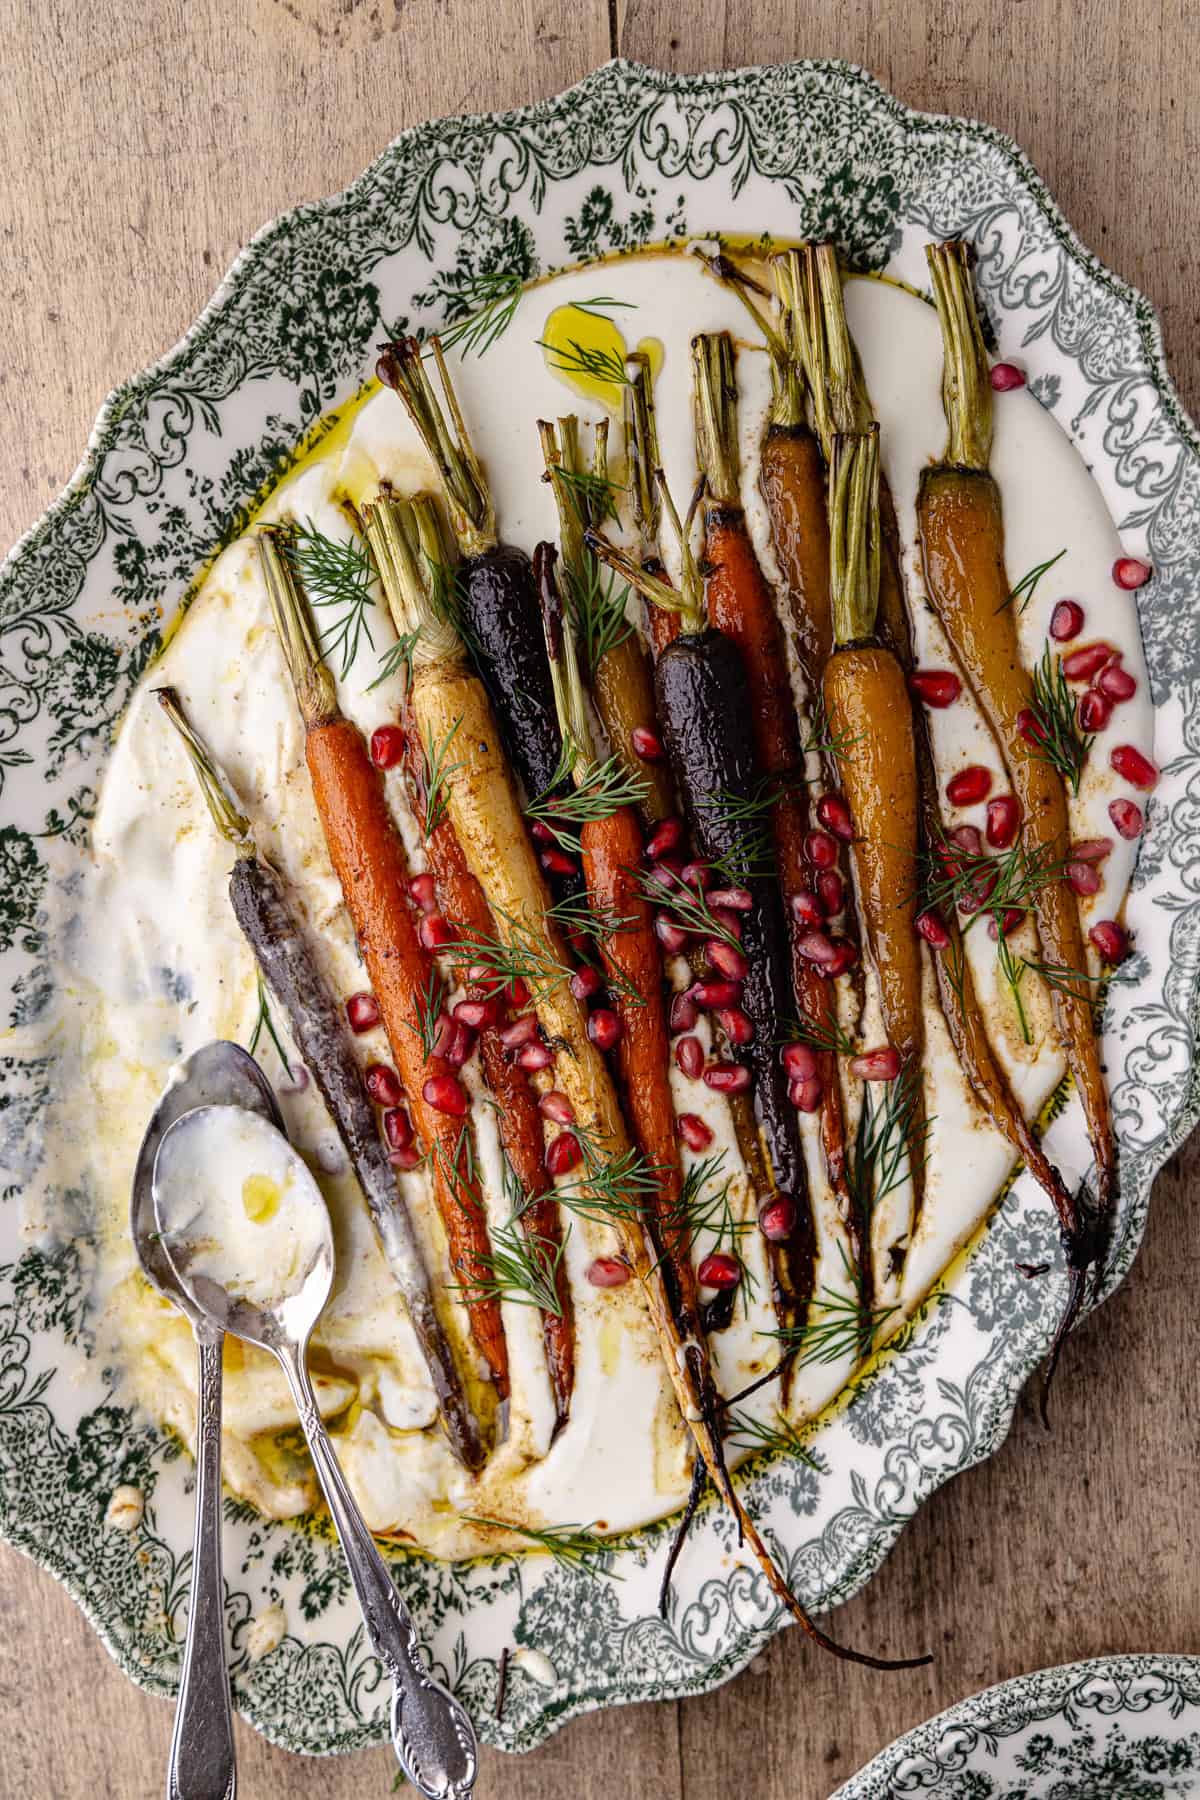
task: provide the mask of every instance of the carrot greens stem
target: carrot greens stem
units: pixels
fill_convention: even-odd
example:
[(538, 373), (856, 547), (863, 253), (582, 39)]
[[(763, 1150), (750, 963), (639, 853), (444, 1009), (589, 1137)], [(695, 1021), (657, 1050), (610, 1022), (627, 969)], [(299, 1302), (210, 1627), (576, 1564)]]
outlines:
[(942, 398), (949, 433), (944, 464), (986, 471), (990, 459), (993, 415), (989, 365), (979, 317), (972, 292), (968, 246), (962, 240), (927, 246), (927, 259), (944, 342)]
[(830, 558), (833, 617), (835, 641), (840, 647), (874, 636), (879, 597), (880, 551), (878, 426), (868, 431), (834, 435), (830, 473)]
[[(482, 555), (497, 544), (495, 510), (487, 480), (468, 434), (439, 340), (436, 336), (424, 347), (412, 337), (394, 340), (383, 350), (376, 368), (380, 380), (399, 394), (443, 483), (450, 511), (452, 527), (465, 556)], [(441, 393), (440, 400), (423, 361), (426, 348), (431, 351), (437, 366)]]
[(256, 540), (272, 615), (305, 727), (310, 728), (337, 717), (338, 709), (335, 681), (323, 658), (308, 607), (303, 602), (279, 532), (273, 528), (261, 530)]

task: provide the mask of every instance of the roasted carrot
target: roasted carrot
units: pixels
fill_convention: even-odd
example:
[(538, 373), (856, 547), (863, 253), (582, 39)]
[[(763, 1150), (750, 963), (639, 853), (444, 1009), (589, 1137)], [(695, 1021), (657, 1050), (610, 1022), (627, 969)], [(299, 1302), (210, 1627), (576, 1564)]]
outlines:
[[(710, 622), (736, 642), (746, 667), (752, 705), (752, 725), (759, 770), (775, 795), (769, 816), (781, 889), (789, 910), (792, 982), (801, 1016), (819, 1032), (836, 1006), (836, 991), (801, 951), (807, 932), (791, 904), (796, 896), (811, 890), (813, 876), (804, 854), (810, 819), (802, 749), (783, 635), (771, 590), (758, 561), (741, 502), (741, 474), (737, 438), (737, 392), (732, 343), (727, 333), (693, 339), (698, 458), (707, 485), (701, 504), (705, 593)], [(866, 1306), (871, 1306), (870, 1247), (867, 1223), (847, 1181), (845, 1132), (835, 1053), (823, 1048), (817, 1054), (821, 1084), (821, 1140), (827, 1172), (837, 1205), (849, 1230)], [(807, 1221), (797, 1220), (795, 1256), (812, 1260), (816, 1253), (815, 1226), (810, 1210)]]
[[(574, 1381), (574, 1332), (572, 1303), (565, 1265), (556, 1253), (563, 1236), (558, 1207), (546, 1189), (544, 1162), (544, 1126), (527, 1073), (506, 1054), (497, 1023), (485, 1023), (479, 1031), (479, 1049), (485, 1081), (497, 1104), (497, 1127), (507, 1160), (526, 1198), (520, 1221), (532, 1243), (552, 1246), (553, 1276), (558, 1310), (541, 1309), (546, 1362), (555, 1398), (557, 1431), (567, 1421)], [(492, 929), (491, 915), (479, 884), (471, 873), (448, 816), (429, 806), (429, 769), (420, 737), (410, 713), (406, 720), (404, 771), (417, 816), (431, 826), (425, 841), (440, 910), (460, 936), (487, 935)], [(467, 982), (467, 999), (498, 1005), (493, 982)]]
[[(1035, 705), (1032, 683), (1021, 659), (1011, 592), (1004, 568), (1003, 520), (999, 491), (989, 471), (992, 425), (992, 394), (987, 357), (971, 287), (967, 246), (960, 242), (928, 247), (928, 255), (944, 345), (943, 399), (949, 438), (942, 462), (923, 470), (918, 495), (918, 522), (928, 592), (966, 678), (1002, 749), (1022, 811), (1024, 844), (1047, 874), (1030, 897), (1046, 962), (1086, 975), (1087, 958), (1076, 898), (1060, 871), (1071, 841), (1066, 792), (1060, 773), (1022, 733), (1023, 716)], [(1057, 1027), (1082, 1100), (1097, 1171), (1097, 1200), (1101, 1220), (1109, 1213), (1116, 1194), (1117, 1169), (1107, 1096), (1086, 981), (1053, 985), (1052, 997)], [(1068, 1263), (1073, 1272), (1090, 1266), (1103, 1251), (1095, 1220), (1083, 1220), (1065, 1235)]]
[(486, 1453), (447, 1335), (438, 1315), (423, 1255), (388, 1159), (350, 1040), (343, 1011), (320, 971), (279, 875), (259, 854), (248, 820), (242, 815), (228, 783), (200, 738), (188, 723), (173, 689), (157, 690), (161, 706), (183, 741), (216, 829), (236, 852), (229, 885), (231, 905), (268, 987), (286, 1017), (292, 1038), (324, 1101), (354, 1169), (388, 1264), (403, 1298), (432, 1381), (450, 1443), (467, 1468), (480, 1468)]
[(499, 1300), (479, 1293), (472, 1280), (490, 1250), (486, 1215), (474, 1176), (465, 1096), (455, 1070), (436, 1052), (426, 1053), (422, 1003), (431, 988), (432, 961), (419, 940), (406, 895), (409, 871), (402, 843), (389, 811), (381, 779), (356, 726), (339, 712), (333, 680), (320, 653), (310, 617), (285, 556), (269, 531), (257, 538), (275, 623), (296, 693), (305, 732), (305, 754), (318, 816), (372, 985), (419, 1143), (429, 1154), (434, 1193), (468, 1311), (473, 1338), (487, 1365), (496, 1395), (502, 1402), (508, 1395), (508, 1358)]
[[(484, 688), (467, 664), (464, 648), (450, 622), (435, 615), (419, 576), (413, 548), (420, 536), (401, 504), (385, 499), (369, 509), (368, 532), (382, 576), (405, 616), (407, 628), (421, 631), (423, 657), (414, 667), (412, 705), (422, 731), (438, 739), (457, 722), (459, 753), (445, 780), (448, 813), (469, 864), (486, 896), (499, 938), (524, 961), (535, 1011), (548, 1044), (556, 1046), (556, 1080), (572, 1107), (575, 1131), (596, 1164), (626, 1164), (632, 1153), (615, 1092), (600, 1054), (588, 1033), (585, 1014), (568, 981), (559, 936), (548, 921), (549, 895), (525, 831), (511, 776), (499, 752), (499, 735)], [(642, 1286), (676, 1398), (716, 1487), (733, 1512), (776, 1596), (813, 1639), (836, 1654), (876, 1666), (893, 1666), (838, 1647), (820, 1631), (794, 1598), (742, 1503), (727, 1472), (720, 1436), (706, 1403), (695, 1346), (683, 1339), (643, 1210), (631, 1205), (613, 1214), (625, 1255)]]
[(876, 974), (885, 1029), (914, 1094), (906, 1132), (913, 1200), (909, 1238), (918, 1221), (924, 1153), (922, 959), (915, 925), (919, 838), (919, 800), (913, 727), (905, 676), (895, 656), (879, 642), (876, 630), (879, 588), (878, 428), (868, 433), (834, 435), (830, 490), (831, 573), (835, 648), (824, 673), (823, 690), (830, 727), (843, 739), (842, 776), (854, 830), (853, 867), (865, 938)]

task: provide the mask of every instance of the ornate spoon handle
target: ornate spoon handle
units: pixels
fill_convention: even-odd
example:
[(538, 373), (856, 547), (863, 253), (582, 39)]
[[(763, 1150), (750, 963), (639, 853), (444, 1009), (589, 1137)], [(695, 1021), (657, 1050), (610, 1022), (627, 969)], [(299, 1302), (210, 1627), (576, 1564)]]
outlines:
[(335, 1523), (374, 1651), (393, 1677), (392, 1739), (402, 1770), (420, 1794), (431, 1800), (470, 1800), (477, 1772), (477, 1745), (471, 1721), (460, 1703), (428, 1673), (420, 1657), (415, 1630), (348, 1486), (319, 1413), (305, 1361), (304, 1348), (276, 1347), (276, 1352), (288, 1378), (317, 1474)]
[(221, 1473), (222, 1331), (206, 1322), (196, 1324), (199, 1373), (197, 1426), (195, 1523), (189, 1611), (178, 1702), (168, 1768), (167, 1800), (235, 1800), (236, 1770), (225, 1640), (224, 1595), (221, 1556)]

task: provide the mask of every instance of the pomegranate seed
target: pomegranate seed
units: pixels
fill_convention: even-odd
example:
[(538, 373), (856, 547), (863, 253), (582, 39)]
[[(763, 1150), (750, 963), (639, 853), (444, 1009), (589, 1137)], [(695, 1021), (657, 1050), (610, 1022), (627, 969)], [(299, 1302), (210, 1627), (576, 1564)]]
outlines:
[(1096, 688), (1090, 688), (1079, 700), (1077, 711), (1078, 722), (1081, 729), (1086, 732), (1093, 733), (1100, 731), (1107, 724), (1112, 712), (1112, 701), (1103, 693)]
[(476, 1040), (476, 1033), (466, 1024), (454, 1022), (451, 1042), (443, 1054), (446, 1061), (453, 1068), (459, 1068), (464, 1065), (474, 1051)]
[(1133, 802), (1127, 799), (1118, 799), (1111, 801), (1108, 808), (1109, 816), (1115, 828), (1122, 837), (1129, 840), (1136, 839), (1142, 831), (1144, 822), (1142, 810)]
[(1062, 658), (1061, 665), (1064, 676), (1070, 682), (1088, 682), (1117, 655), (1113, 646), (1103, 641), (1099, 641), (1081, 647)]
[(950, 934), (941, 918), (933, 910), (927, 910), (918, 915), (915, 928), (934, 950), (944, 950), (950, 944)]
[(649, 877), (661, 888), (669, 891), (681, 885), (680, 872), (683, 866), (682, 861), (675, 859), (660, 859), (649, 868)]
[(1085, 621), (1084, 609), (1078, 602), (1069, 599), (1059, 601), (1052, 612), (1048, 635), (1057, 642), (1070, 642), (1080, 634)]
[(507, 1049), (515, 1049), (533, 1042), (538, 1037), (538, 1022), (536, 1013), (530, 1012), (521, 1015), (506, 1026), (499, 1033), (500, 1042)]
[(738, 1093), (747, 1091), (750, 1086), (751, 1078), (749, 1069), (740, 1064), (720, 1062), (708, 1066), (703, 1073), (704, 1082), (715, 1091), (723, 1093)]
[(955, 807), (967, 807), (978, 803), (987, 797), (992, 785), (992, 775), (988, 769), (980, 765), (971, 765), (952, 776), (946, 785), (946, 795), (949, 802)]
[(827, 832), (813, 829), (806, 833), (804, 840), (804, 853), (808, 861), (814, 866), (820, 869), (829, 869), (836, 866), (838, 855), (837, 841)]
[(731, 1045), (740, 1048), (753, 1041), (755, 1034), (755, 1027), (749, 1016), (740, 1008), (722, 1008), (717, 1011), (717, 1021)]
[(587, 1001), (596, 995), (604, 985), (602, 973), (593, 966), (588, 965), (575, 972), (570, 979), (571, 992), (579, 1001)]
[(1086, 862), (1072, 860), (1067, 862), (1065, 871), (1069, 884), (1078, 896), (1091, 896), (1099, 892), (1102, 885), (1102, 878), (1095, 866)]
[(727, 1253), (714, 1252), (703, 1259), (698, 1268), (697, 1277), (700, 1285), (725, 1290), (736, 1287), (741, 1280), (742, 1268), (737, 1259)]
[(1104, 837), (1077, 841), (1070, 849), (1070, 856), (1072, 860), (1088, 863), (1101, 863), (1108, 857), (1113, 848), (1113, 839)]
[(455, 1074), (438, 1074), (427, 1079), (423, 1085), (422, 1092), (424, 1100), (435, 1110), (443, 1114), (458, 1118), (466, 1117), (469, 1107), (468, 1095)]
[(1110, 755), (1110, 764), (1114, 771), (1133, 786), (1143, 791), (1150, 791), (1156, 786), (1159, 776), (1158, 766), (1132, 745), (1121, 745), (1114, 748)]
[(955, 829), (950, 835), (950, 841), (969, 855), (975, 857), (980, 857), (984, 854), (983, 839), (977, 827), (970, 825), (964, 825)]
[(505, 996), (508, 1006), (514, 1010), (519, 1010), (528, 1005), (530, 998), (530, 990), (523, 978), (516, 976), (506, 985)]
[(956, 702), (962, 692), (962, 683), (958, 674), (948, 670), (917, 670), (909, 678), (910, 691), (927, 706), (934, 708), (945, 708)]
[(483, 985), (492, 988), (497, 988), (497, 978), (495, 973), (487, 963), (471, 963), (467, 969), (467, 980), (470, 985)]
[(677, 1067), (684, 1076), (693, 1080), (699, 1078), (704, 1068), (705, 1056), (703, 1045), (699, 1039), (691, 1034), (678, 1038), (674, 1053)]
[(753, 908), (753, 897), (749, 889), (744, 887), (711, 889), (708, 894), (709, 905), (713, 908), (729, 909), (738, 912), (746, 912)]
[(653, 730), (643, 726), (636, 726), (631, 732), (631, 744), (636, 755), (642, 760), (652, 762), (659, 762), (663, 760), (664, 754), (663, 746), (659, 737)]
[(1043, 744), (1045, 737), (1044, 728), (1033, 710), (1029, 708), (1024, 708), (1019, 711), (1016, 722), (1018, 730), (1027, 741), (1037, 745)]
[(346, 1002), (346, 1013), (351, 1030), (356, 1034), (362, 1034), (374, 1028), (379, 1023), (381, 1015), (379, 1005), (373, 994), (366, 992), (351, 995)]
[(430, 1054), (436, 1057), (448, 1058), (455, 1032), (455, 1023), (449, 1015), (443, 1012), (436, 1019), (432, 1035)]
[(714, 1140), (714, 1134), (705, 1121), (698, 1115), (691, 1113), (686, 1113), (678, 1115), (677, 1124), (679, 1134), (686, 1146), (694, 1152), (700, 1153), (709, 1148)]
[(821, 973), (828, 978), (836, 978), (853, 967), (859, 955), (854, 944), (844, 937), (837, 936), (830, 939), (834, 947), (834, 958), (821, 968)]
[(367, 1066), (364, 1075), (364, 1082), (368, 1095), (375, 1104), (387, 1108), (399, 1106), (403, 1100), (403, 1090), (396, 1072), (386, 1064), (372, 1063)]
[(601, 1256), (594, 1259), (589, 1265), (586, 1272), (587, 1279), (592, 1286), (602, 1289), (611, 1289), (620, 1287), (626, 1284), (630, 1278), (631, 1270), (625, 1262), (618, 1258)]
[(681, 951), (687, 943), (688, 932), (665, 913), (660, 912), (655, 916), (654, 925), (655, 934), (666, 951), (673, 954)]
[(898, 1076), (901, 1066), (901, 1054), (893, 1047), (888, 1045), (851, 1057), (849, 1066), (851, 1073), (863, 1081), (892, 1081)]
[(399, 763), (403, 757), (405, 746), (405, 737), (402, 729), (395, 725), (386, 725), (373, 730), (370, 740), (370, 757), (375, 766), (381, 769), (389, 769)]
[(596, 1047), (602, 1051), (608, 1051), (615, 1047), (622, 1035), (623, 1027), (616, 1012), (608, 1008), (598, 1008), (588, 1017), (587, 1028), (588, 1036)]
[(742, 941), (743, 929), (741, 916), (737, 913), (721, 907), (712, 907), (710, 902), (710, 909), (717, 924), (722, 931), (739, 943)]
[(803, 959), (813, 963), (820, 967), (826, 967), (836, 960), (836, 947), (831, 936), (823, 931), (812, 930), (805, 933), (796, 943), (796, 949)]
[(843, 910), (845, 902), (845, 885), (840, 875), (835, 871), (821, 871), (816, 879), (819, 898), (827, 916), (834, 917)]
[(573, 858), (557, 847), (550, 847), (543, 850), (539, 856), (540, 865), (547, 874), (561, 876), (570, 876), (576, 874), (578, 865)]
[(710, 939), (705, 942), (704, 951), (708, 964), (721, 975), (731, 980), (744, 981), (749, 971), (749, 965), (743, 951), (719, 939)]
[(1002, 795), (988, 801), (986, 816), (986, 838), (989, 845), (997, 849), (1005, 849), (1014, 842), (1020, 821), (1020, 804), (1014, 795)]
[(711, 979), (694, 982), (687, 992), (699, 1007), (706, 1010), (737, 1005), (741, 997), (741, 982), (727, 979)]
[(822, 903), (816, 894), (805, 888), (793, 894), (790, 902), (793, 915), (801, 926), (818, 928), (825, 923), (825, 911)]
[(1121, 557), (1113, 564), (1112, 575), (1114, 582), (1123, 589), (1129, 591), (1138, 589), (1149, 581), (1153, 572), (1151, 565), (1140, 559), (1129, 557)]
[(824, 1084), (818, 1076), (794, 1079), (789, 1085), (789, 1101), (799, 1111), (806, 1114), (815, 1113), (820, 1107), (824, 1092)]
[(1088, 933), (1089, 940), (1105, 963), (1118, 965), (1129, 953), (1128, 937), (1123, 927), (1114, 920), (1099, 921), (1091, 927)]
[(794, 1080), (809, 1079), (817, 1075), (819, 1071), (819, 1058), (817, 1052), (809, 1045), (802, 1042), (794, 1042), (784, 1047), (781, 1054), (783, 1065), (790, 1078)]
[(1137, 680), (1119, 663), (1111, 663), (1100, 672), (1096, 685), (1111, 701), (1122, 704), (1132, 698), (1137, 689)]
[(554, 1060), (553, 1053), (546, 1044), (534, 1042), (525, 1045), (518, 1053), (516, 1059), (518, 1066), (528, 1073), (536, 1073), (550, 1067)]
[(999, 362), (991, 366), (989, 378), (992, 389), (998, 392), (1014, 391), (1026, 386), (1026, 375), (1020, 367), (1010, 362)]
[(397, 1149), (389, 1150), (387, 1158), (390, 1165), (404, 1171), (411, 1171), (421, 1164), (424, 1159), (424, 1152), (414, 1143)]
[(452, 1016), (457, 1022), (476, 1031), (482, 1030), (495, 1024), (498, 1016), (498, 1003), (494, 997), (475, 1000), (464, 1000), (455, 1004), (452, 1010)]
[(838, 838), (846, 842), (851, 842), (854, 837), (854, 830), (848, 805), (843, 795), (831, 792), (823, 794), (817, 802), (816, 813), (819, 823)]
[(676, 817), (668, 817), (659, 823), (646, 843), (645, 852), (647, 859), (653, 862), (668, 852), (677, 848), (682, 841), (684, 834), (683, 821)]
[(988, 921), (988, 932), (993, 941), (997, 941), (1002, 933), (1006, 939), (1021, 924), (1025, 916), (1024, 910), (1017, 908), (1006, 908), (1003, 913), (999, 925), (994, 917)]
[(552, 1090), (540, 1096), (537, 1103), (540, 1114), (553, 1122), (563, 1125), (568, 1125), (574, 1122), (574, 1109), (568, 1097), (559, 1090)]
[(430, 912), (423, 916), (418, 925), (418, 937), (422, 947), (429, 951), (435, 951), (454, 941), (457, 934), (444, 916), (436, 912)]
[(690, 1031), (696, 1025), (699, 1015), (699, 1009), (693, 999), (686, 992), (673, 995), (669, 1013), (669, 1026), (673, 1033)]
[(557, 1177), (568, 1173), (579, 1165), (582, 1159), (582, 1153), (578, 1140), (572, 1132), (564, 1131), (552, 1139), (546, 1148), (545, 1155), (545, 1165), (548, 1172), (552, 1177)]
[(402, 1107), (391, 1107), (384, 1112), (382, 1121), (385, 1135), (389, 1147), (394, 1150), (404, 1149), (413, 1142), (413, 1128), (409, 1113)]
[(758, 1222), (760, 1230), (769, 1243), (785, 1243), (791, 1235), (795, 1220), (795, 1209), (793, 1201), (787, 1195), (775, 1194), (762, 1204), (758, 1213)]
[(411, 878), (408, 882), (407, 888), (410, 898), (425, 912), (435, 911), (437, 906), (435, 880), (432, 873), (425, 872)]
[(544, 820), (536, 819), (529, 822), (529, 830), (534, 841), (545, 846), (557, 845), (557, 839), (553, 830)]
[(681, 871), (681, 879), (684, 884), (697, 891), (704, 891), (710, 886), (713, 878), (711, 870), (708, 865), (700, 861), (686, 863)]

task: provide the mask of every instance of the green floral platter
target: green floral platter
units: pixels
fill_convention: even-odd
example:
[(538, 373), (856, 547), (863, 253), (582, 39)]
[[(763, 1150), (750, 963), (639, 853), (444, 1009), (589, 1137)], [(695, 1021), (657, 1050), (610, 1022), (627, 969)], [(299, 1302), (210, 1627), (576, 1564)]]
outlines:
[[(127, 1408), (92, 1339), (88, 1196), (60, 1195), (76, 1225), (68, 1241), (31, 1241), (22, 1230), (21, 1191), (38, 1164), (38, 1118), (53, 1101), (54, 959), (46, 928), (46, 895), (78, 867), (115, 723), (198, 566), (239, 531), (317, 421), (357, 392), (385, 328), (434, 326), (460, 315), (472, 272), (516, 269), (523, 277), (647, 243), (730, 231), (835, 238), (849, 263), (924, 284), (924, 241), (959, 234), (977, 245), (980, 289), (1002, 353), (1020, 355), (1034, 390), (1093, 468), (1130, 552), (1152, 560), (1155, 578), (1136, 596), (1157, 709), (1155, 750), (1162, 772), (1126, 913), (1137, 947), (1109, 988), (1104, 1039), (1120, 1143), (1122, 1192), (1105, 1283), (1111, 1292), (1136, 1255), (1153, 1176), (1198, 1116), (1191, 1071), (1200, 939), (1200, 467), (1196, 435), (1171, 385), (1152, 308), (1083, 249), (1018, 148), (985, 125), (909, 112), (859, 69), (823, 61), (685, 79), (615, 61), (560, 97), (515, 113), (441, 121), (405, 132), (344, 194), (291, 212), (258, 234), (184, 342), (107, 401), (75, 479), (0, 572), (0, 940), (8, 1029), (0, 1059), (0, 1532), (64, 1582), (129, 1676), (156, 1694), (175, 1690), (185, 1621), (191, 1531), (190, 1462), (173, 1439)], [(877, 1570), (906, 1521), (935, 1488), (1001, 1445), (1021, 1387), (1045, 1351), (1065, 1284), (1053, 1218), (1036, 1188), (1020, 1179), (937, 1295), (902, 1354), (884, 1354), (812, 1437), (812, 1461), (759, 1461), (742, 1479), (794, 1589), (815, 1612), (845, 1601)], [(570, 1717), (601, 1705), (702, 1692), (738, 1672), (786, 1621), (759, 1573), (740, 1560), (728, 1518), (709, 1510), (696, 1524), (665, 1620), (655, 1606), (671, 1525), (635, 1533), (583, 1570), (538, 1555), (451, 1566), (403, 1556), (393, 1569), (440, 1675), (460, 1693), (487, 1742), (529, 1749)], [(271, 1523), (226, 1500), (226, 1604), (237, 1705), (264, 1734), (300, 1752), (346, 1752), (386, 1738), (386, 1684), (364, 1641), (338, 1549), (324, 1530)], [(132, 1532), (105, 1523), (109, 1499), (122, 1483), (142, 1491), (145, 1513)], [(281, 1643), (255, 1660), (253, 1621), (279, 1603), (287, 1625)], [(502, 1651), (537, 1650), (510, 1663), (504, 1714), (495, 1718)], [(1019, 1261), (1052, 1265), (1038, 1283), (1017, 1273)], [(1050, 1129), (1069, 1135), (1074, 1108)]]
[(1014, 1678), (966, 1700), (896, 1741), (833, 1795), (830, 1800), (899, 1800), (903, 1796), (924, 1796), (928, 1800), (1180, 1800), (1200, 1794), (1200, 1659), (1177, 1656), (1131, 1655), (1085, 1661)]

